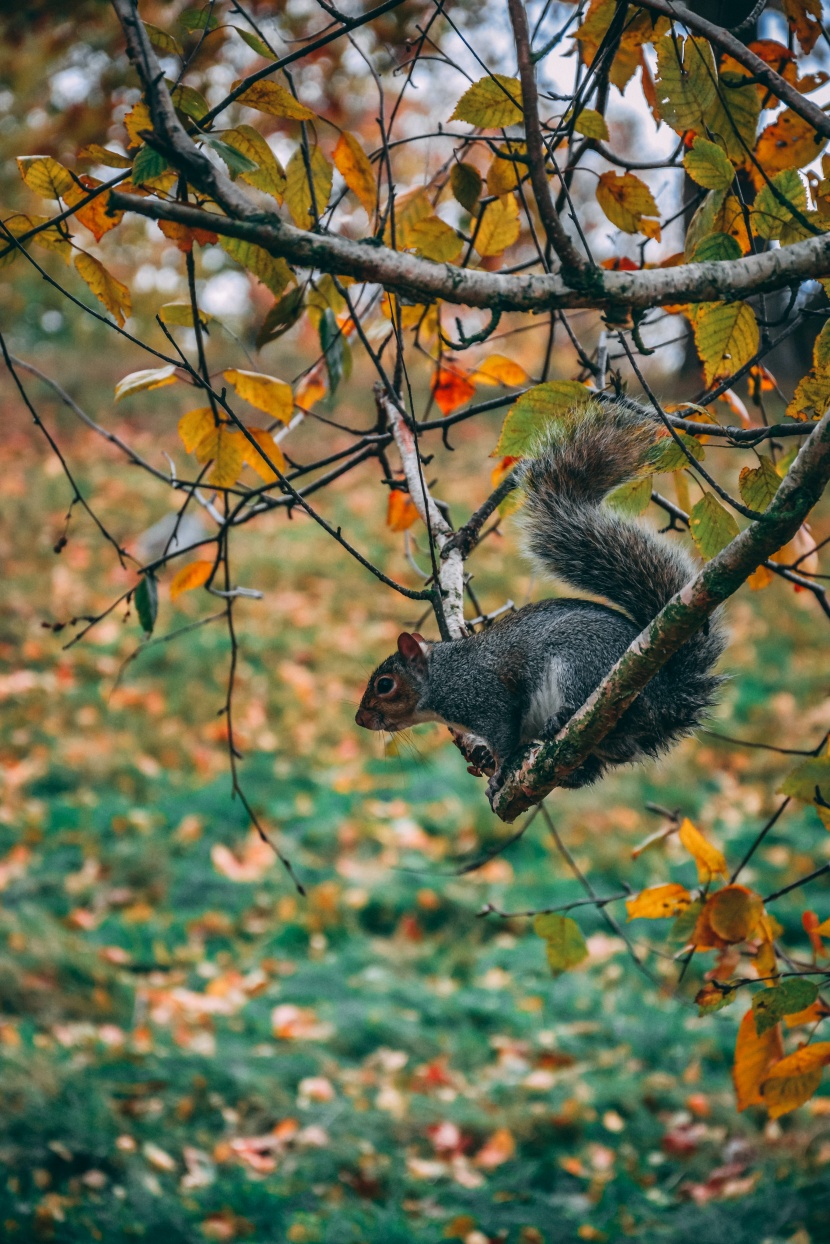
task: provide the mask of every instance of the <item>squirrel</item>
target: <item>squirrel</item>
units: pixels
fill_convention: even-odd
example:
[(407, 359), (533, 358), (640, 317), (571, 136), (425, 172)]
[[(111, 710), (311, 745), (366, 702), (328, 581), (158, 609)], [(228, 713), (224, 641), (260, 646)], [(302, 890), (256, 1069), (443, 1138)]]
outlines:
[[(449, 641), (429, 642), (418, 634), (402, 633), (395, 652), (380, 664), (370, 678), (355, 718), (358, 725), (370, 730), (395, 732), (422, 722), (440, 722), (485, 744), (496, 767), (487, 791), (491, 801), (505, 779), (508, 758), (525, 742), (554, 737), (587, 699), (633, 640), (695, 573), (691, 556), (636, 523), (623, 520), (601, 503), (610, 491), (636, 477), (647, 464), (649, 450), (663, 434), (662, 425), (645, 409), (630, 401), (591, 402), (552, 424), (535, 455), (517, 468), (525, 495), (521, 516), (526, 551), (537, 567), (575, 589), (608, 599), (610, 605), (579, 598), (553, 598), (525, 605), (482, 631)], [(723, 680), (712, 672), (726, 642), (716, 614), (704, 630), (691, 637), (648, 683), (605, 738), (561, 784), (574, 789), (596, 782), (608, 767), (659, 755), (698, 725)]]

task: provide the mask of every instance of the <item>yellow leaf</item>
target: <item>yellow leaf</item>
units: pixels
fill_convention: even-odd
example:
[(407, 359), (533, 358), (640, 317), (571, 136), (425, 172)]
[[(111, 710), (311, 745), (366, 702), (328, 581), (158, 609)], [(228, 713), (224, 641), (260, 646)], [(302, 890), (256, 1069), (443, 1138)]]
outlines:
[(654, 919), (675, 916), (683, 912), (691, 904), (691, 896), (686, 887), (675, 883), (669, 883), (648, 888), (632, 899), (626, 901), (627, 919), (644, 918)]
[(820, 135), (804, 120), (797, 114), (788, 109), (780, 114), (773, 123), (763, 130), (758, 140), (755, 154), (757, 159), (768, 177), (789, 168), (800, 168), (812, 162), (823, 149), (828, 139)]
[(475, 237), (475, 248), (480, 256), (485, 257), (498, 255), (517, 241), (520, 231), (519, 210), (515, 195), (508, 195), (489, 203), (485, 209)]
[(341, 134), (333, 154), (334, 165), (340, 173), (349, 189), (353, 192), (371, 218), (377, 205), (377, 188), (376, 179), (371, 163), (362, 146), (355, 136), (345, 130)]
[(717, 97), (717, 71), (711, 47), (707, 40), (690, 36), (684, 39), (667, 35), (656, 42), (657, 60), (656, 103), (663, 118), (679, 135), (688, 130), (702, 131), (704, 115)]
[(745, 302), (723, 303), (701, 303), (694, 321), (695, 343), (704, 368), (704, 377), (707, 385), (711, 385), (715, 380), (732, 375), (755, 355), (759, 348), (760, 336), (754, 310)]
[(153, 128), (149, 107), (142, 99), (124, 116), (123, 123), (127, 131), (131, 147), (139, 147), (144, 141), (142, 132), (152, 132)]
[(283, 258), (273, 256), (263, 248), (249, 242), (239, 239), (221, 236), (219, 240), (221, 248), (241, 265), (255, 276), (273, 293), (275, 298), (279, 298), (286, 286), (293, 278), (293, 273)]
[(830, 368), (819, 370), (813, 369), (799, 381), (793, 397), (786, 410), (787, 416), (801, 421), (821, 418), (830, 404)]
[(240, 178), (247, 183), (269, 194), (281, 204), (285, 193), (286, 177), (284, 169), (264, 137), (253, 127), (244, 124), (223, 133), (222, 140), (256, 164), (258, 169), (239, 173)]
[(704, 908), (710, 927), (724, 942), (735, 944), (748, 940), (754, 933), (763, 914), (763, 902), (759, 895), (741, 885), (728, 885), (708, 898)]
[[(608, 126), (604, 116), (595, 109), (583, 108), (579, 113), (574, 123), (574, 129), (577, 133), (586, 137), (601, 140), (607, 140), (609, 136)], [(564, 119), (568, 120), (569, 116)]]
[(203, 463), (213, 458), (213, 468), (208, 478), (208, 482), (218, 488), (229, 488), (236, 482), (242, 469), (244, 458), (245, 440), (240, 431), (223, 422), (213, 428), (198, 444), (195, 452), (199, 461)]
[(77, 152), (77, 159), (93, 161), (97, 164), (120, 169), (126, 169), (131, 167), (132, 161), (127, 157), (118, 152), (113, 151), (98, 144), (92, 143), (86, 145)]
[[(59, 253), (66, 263), (70, 261), (72, 249), (70, 242), (60, 232), (56, 225), (42, 230), (30, 240), (43, 249)], [(13, 237), (18, 238), (32, 229), (46, 224), (50, 217), (15, 213), (3, 221), (4, 230)], [(18, 252), (13, 246), (0, 261), (0, 266), (4, 266), (13, 261)], [(6, 237), (0, 237), (0, 249), (8, 243)]]
[(314, 112), (294, 98), (288, 89), (270, 80), (262, 80), (251, 85), (236, 99), (238, 103), (276, 117), (298, 120), (312, 120), (315, 116)]
[[(394, 244), (396, 249), (404, 249), (413, 244), (411, 240), (412, 229), (421, 221), (426, 219), (433, 214), (433, 209), (426, 191), (420, 188), (401, 197), (394, 205)], [(393, 246), (393, 232), (391, 218), (385, 229), (384, 240), (386, 245)]]
[[(727, 57), (721, 67), (719, 82), (719, 92), (703, 118), (705, 128), (735, 164), (740, 165), (747, 161), (747, 152), (754, 148), (762, 98), (753, 82), (741, 83), (748, 75), (748, 71)], [(726, 64), (731, 66), (726, 72)]]
[(767, 1077), (771, 1068), (783, 1056), (783, 1049), (780, 1025), (776, 1025), (759, 1036), (756, 1029), (754, 1013), (751, 1008), (742, 1018), (737, 1037), (732, 1075), (736, 1093), (738, 1110), (742, 1111), (749, 1106), (763, 1103), (760, 1087)]
[(113, 316), (120, 327), (124, 325), (126, 318), (131, 312), (131, 297), (128, 288), (111, 275), (100, 262), (84, 252), (80, 252), (75, 258), (75, 267), (94, 295)]
[(437, 216), (431, 216), (414, 224), (409, 230), (408, 242), (425, 258), (438, 262), (453, 262), (459, 258), (463, 245), (463, 241), (452, 227)]
[(238, 369), (228, 369), (223, 373), (226, 380), (232, 385), (239, 396), (257, 408), (287, 424), (291, 418), (294, 404), (291, 385), (272, 376)]
[[(328, 203), (332, 185), (332, 169), (319, 146), (313, 146), (308, 154), (311, 177), (310, 185), (301, 148), (296, 149), (289, 160), (286, 170), (285, 201), (298, 228), (310, 230), (316, 222), (312, 213), (312, 205), (318, 218), (322, 215)], [(314, 199), (312, 203), (311, 185), (314, 191)]]
[(482, 384), (503, 385), (509, 387), (519, 386), (527, 383), (529, 378), (523, 367), (512, 359), (500, 354), (492, 354), (478, 364), (473, 375), (474, 381)]
[(60, 199), (76, 185), (67, 169), (51, 156), (17, 157), (18, 168), (27, 187), (42, 198), (51, 199)]
[(481, 128), (499, 128), (514, 124), (522, 120), (522, 96), (520, 83), (517, 79), (499, 74), (494, 74), (482, 78), (468, 88), (458, 101), (449, 121), (459, 120)]
[(762, 565), (748, 577), (747, 583), (751, 590), (756, 591), (762, 590), (770, 586), (774, 579), (774, 575), (767, 567)]
[[(105, 191), (75, 211), (74, 218), (91, 231), (97, 242), (109, 231), (118, 226), (124, 215), (123, 211), (111, 211), (108, 206), (111, 192)], [(83, 186), (73, 184), (63, 196), (67, 206), (74, 206), (83, 200), (90, 190), (97, 188), (101, 183), (95, 179), (85, 175), (81, 179)]]
[(137, 371), (129, 374), (115, 385), (115, 400), (119, 401), (138, 392), (159, 388), (177, 382), (176, 369), (175, 364), (170, 364), (163, 367)]
[(760, 1086), (761, 1098), (768, 1110), (771, 1119), (775, 1119), (803, 1104), (813, 1096), (820, 1084), (823, 1068), (830, 1060), (830, 1042), (826, 1041), (806, 1046), (776, 1062)]
[[(283, 475), (287, 467), (282, 450), (269, 431), (264, 429), (252, 427), (247, 429), (263, 453), (259, 453), (248, 441), (243, 438), (243, 447), (244, 461), (257, 472), (266, 484), (272, 484), (278, 482), (279, 478), (278, 472)], [(276, 470), (272, 469), (266, 458), (270, 460)]]
[[(659, 213), (657, 205), (649, 188), (643, 181), (631, 173), (618, 174), (613, 172), (607, 172), (600, 175), (596, 192), (597, 200), (608, 219), (624, 232), (633, 234), (642, 230), (644, 224), (643, 217), (648, 216), (656, 217)], [(659, 237), (659, 224), (656, 232)]]
[(183, 593), (204, 585), (210, 577), (214, 567), (214, 562), (205, 560), (198, 560), (183, 567), (176, 575), (170, 585), (170, 599), (174, 600)]
[(191, 452), (196, 451), (203, 440), (214, 432), (216, 426), (212, 408), (204, 407), (192, 410), (184, 414), (178, 422), (178, 433), (186, 451)]
[(527, 165), (511, 159), (503, 158), (508, 155), (524, 155), (526, 151), (526, 143), (513, 142), (500, 146), (499, 152), (493, 157), (486, 175), (488, 193), (500, 197), (515, 191), (520, 180), (527, 172)]
[(710, 843), (687, 817), (682, 823), (679, 833), (680, 842), (693, 858), (697, 867), (699, 881), (704, 884), (709, 883), (716, 874), (728, 878), (728, 871), (725, 859), (721, 851)]
[[(697, 257), (697, 251), (701, 242), (712, 234), (725, 234), (737, 242), (740, 253), (745, 253), (751, 248), (741, 205), (735, 196), (723, 190), (710, 192), (695, 212), (689, 225), (684, 246), (684, 254), (687, 261)], [(715, 258), (734, 258), (732, 254), (725, 253), (709, 256)]]

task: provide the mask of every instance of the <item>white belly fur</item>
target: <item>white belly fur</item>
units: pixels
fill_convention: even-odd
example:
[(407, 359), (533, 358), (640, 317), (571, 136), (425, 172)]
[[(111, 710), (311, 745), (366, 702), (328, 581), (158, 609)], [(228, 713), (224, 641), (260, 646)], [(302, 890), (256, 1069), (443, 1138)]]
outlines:
[(543, 679), (539, 687), (532, 697), (528, 711), (522, 723), (522, 740), (527, 741), (538, 737), (546, 722), (562, 707), (563, 699), (560, 682), (561, 664), (558, 658), (552, 658), (548, 665)]

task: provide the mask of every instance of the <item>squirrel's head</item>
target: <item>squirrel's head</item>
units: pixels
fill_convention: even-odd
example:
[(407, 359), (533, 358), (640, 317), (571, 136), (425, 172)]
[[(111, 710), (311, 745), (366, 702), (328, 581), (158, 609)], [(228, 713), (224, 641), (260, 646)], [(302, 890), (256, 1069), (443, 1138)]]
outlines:
[(381, 663), (370, 678), (355, 718), (357, 724), (369, 730), (397, 732), (427, 718), (418, 713), (418, 703), (427, 678), (427, 660), (429, 645), (420, 634), (403, 633), (398, 637), (397, 651)]

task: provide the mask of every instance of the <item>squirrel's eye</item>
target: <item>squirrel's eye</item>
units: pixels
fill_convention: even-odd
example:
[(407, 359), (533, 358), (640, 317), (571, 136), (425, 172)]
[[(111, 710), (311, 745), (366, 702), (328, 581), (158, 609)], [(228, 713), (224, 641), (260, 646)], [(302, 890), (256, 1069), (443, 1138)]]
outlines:
[(379, 695), (388, 695), (395, 689), (395, 680), (387, 675), (378, 679), (376, 686), (376, 690)]

